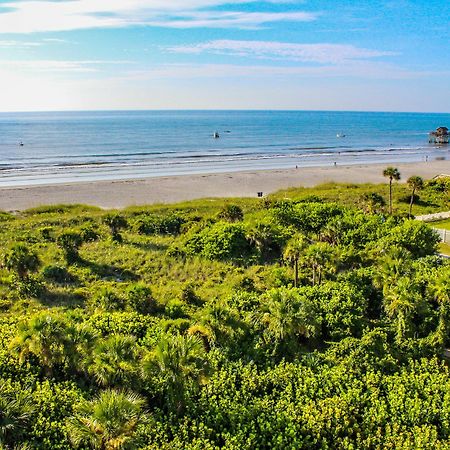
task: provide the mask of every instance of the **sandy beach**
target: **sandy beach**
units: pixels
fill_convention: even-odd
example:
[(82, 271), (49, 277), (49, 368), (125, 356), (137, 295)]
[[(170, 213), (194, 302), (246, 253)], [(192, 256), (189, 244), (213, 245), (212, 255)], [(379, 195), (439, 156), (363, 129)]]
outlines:
[[(359, 165), (306, 168), (209, 174), (149, 178), (145, 179), (89, 182), (0, 188), (0, 209), (6, 211), (17, 211), (42, 205), (79, 203), (108, 208), (122, 208), (128, 206), (161, 203), (170, 203), (208, 197), (256, 197), (259, 191), (268, 194), (284, 188), (304, 186), (308, 187), (327, 182), (377, 183), (386, 182), (381, 173), (387, 164), (374, 165)], [(419, 175), (428, 179), (440, 174), (450, 174), (450, 161), (446, 160), (394, 165), (400, 170), (403, 183), (410, 175)]]

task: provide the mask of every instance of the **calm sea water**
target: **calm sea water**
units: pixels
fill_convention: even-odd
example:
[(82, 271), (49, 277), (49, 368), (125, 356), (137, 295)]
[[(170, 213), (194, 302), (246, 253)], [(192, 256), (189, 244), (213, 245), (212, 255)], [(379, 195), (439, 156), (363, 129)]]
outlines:
[[(133, 178), (200, 173), (331, 165), (338, 164), (360, 164), (423, 161), (428, 155), (429, 161), (438, 157), (450, 158), (449, 148), (428, 144), (427, 132), (440, 126), (450, 126), (450, 114), (439, 114), (279, 111), (131, 111), (127, 112), (0, 113), (0, 186), (52, 183), (92, 180)], [(216, 130), (220, 135), (219, 140), (212, 137)]]

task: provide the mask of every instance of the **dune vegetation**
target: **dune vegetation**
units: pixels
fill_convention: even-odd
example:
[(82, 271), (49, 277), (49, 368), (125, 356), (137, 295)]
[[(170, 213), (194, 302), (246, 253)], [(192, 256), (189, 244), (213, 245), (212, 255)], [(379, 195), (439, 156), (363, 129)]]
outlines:
[(392, 183), (392, 215), (390, 209), (388, 185), (326, 185), (286, 190), (262, 199), (205, 199), (181, 204), (133, 207), (117, 212), (80, 205), (58, 205), (36, 208), (14, 215), (1, 213), (0, 333), (0, 447), (40, 449), (336, 449), (445, 449), (450, 448), (450, 377), (445, 353), (450, 343), (450, 263), (438, 256), (439, 238), (427, 224), (407, 218), (409, 213), (420, 214), (450, 209), (448, 181), (432, 181), (414, 190), (411, 200), (411, 185)]

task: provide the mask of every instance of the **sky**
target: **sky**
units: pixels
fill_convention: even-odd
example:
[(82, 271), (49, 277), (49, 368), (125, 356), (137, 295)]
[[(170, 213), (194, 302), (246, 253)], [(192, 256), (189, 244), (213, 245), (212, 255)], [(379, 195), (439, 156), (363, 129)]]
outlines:
[(269, 109), (450, 112), (450, 0), (286, 0), (282, 1), (214, 0), (0, 0), (0, 111), (151, 109)]

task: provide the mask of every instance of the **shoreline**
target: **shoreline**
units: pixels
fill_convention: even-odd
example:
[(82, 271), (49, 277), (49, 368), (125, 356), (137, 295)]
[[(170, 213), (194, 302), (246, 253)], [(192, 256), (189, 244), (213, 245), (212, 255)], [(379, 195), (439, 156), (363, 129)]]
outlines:
[(173, 203), (203, 198), (222, 197), (257, 197), (257, 192), (262, 192), (266, 195), (281, 189), (293, 187), (311, 187), (328, 182), (347, 183), (385, 183), (386, 179), (382, 175), (383, 169), (390, 165), (397, 167), (402, 175), (402, 183), (411, 175), (419, 175), (426, 179), (442, 174), (450, 174), (450, 161), (446, 160), (392, 164), (382, 164), (303, 167), (288, 169), (278, 169), (187, 175), (161, 176), (157, 177), (103, 181), (79, 182), (56, 184), (26, 185), (0, 188), (0, 211), (18, 211), (43, 205), (80, 203), (104, 208), (119, 209), (127, 206), (164, 203)]

